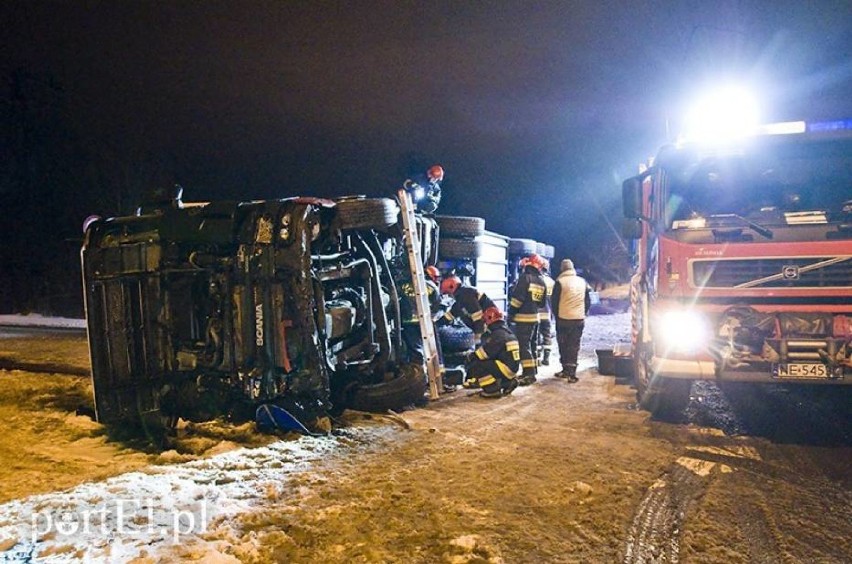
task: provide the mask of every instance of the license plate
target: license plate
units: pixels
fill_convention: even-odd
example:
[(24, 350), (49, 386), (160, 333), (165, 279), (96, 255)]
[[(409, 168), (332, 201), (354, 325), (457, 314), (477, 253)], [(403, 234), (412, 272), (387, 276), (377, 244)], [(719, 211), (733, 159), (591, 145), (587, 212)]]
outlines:
[(789, 363), (787, 364), (776, 364), (773, 368), (773, 376), (777, 378), (826, 378), (829, 376), (827, 366), (820, 363)]

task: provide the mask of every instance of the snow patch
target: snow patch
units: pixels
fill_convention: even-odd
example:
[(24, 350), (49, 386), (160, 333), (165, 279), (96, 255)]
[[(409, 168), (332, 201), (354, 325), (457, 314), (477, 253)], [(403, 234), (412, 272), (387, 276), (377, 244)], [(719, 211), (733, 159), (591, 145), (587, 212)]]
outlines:
[(78, 329), (86, 329), (86, 319), (79, 319), (56, 317), (48, 317), (37, 314), (30, 314), (28, 315), (0, 315), (0, 326), (33, 327), (40, 327)]
[[(302, 437), (294, 441), (280, 441), (261, 448), (242, 448), (202, 459), (172, 465), (147, 467), (144, 471), (128, 473), (100, 482), (83, 484), (68, 491), (34, 496), (0, 505), (0, 562), (42, 559), (47, 562), (96, 561), (124, 562), (136, 558), (145, 558), (161, 549), (182, 543), (227, 523), (228, 519), (236, 514), (246, 512), (274, 498), (320, 461), (332, 456), (344, 456), (367, 445), (374, 445), (400, 431), (394, 425), (349, 429), (345, 436)], [(179, 461), (182, 456), (168, 451), (160, 459)], [(223, 562), (233, 560), (223, 555)]]

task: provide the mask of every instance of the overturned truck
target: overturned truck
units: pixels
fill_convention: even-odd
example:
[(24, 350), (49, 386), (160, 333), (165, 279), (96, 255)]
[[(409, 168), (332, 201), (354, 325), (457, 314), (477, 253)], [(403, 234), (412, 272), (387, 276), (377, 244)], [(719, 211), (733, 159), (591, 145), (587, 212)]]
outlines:
[[(301, 198), (253, 202), (182, 203), (179, 197), (140, 209), (137, 215), (87, 221), (82, 257), (87, 320), (97, 419), (106, 424), (132, 422), (171, 424), (178, 419), (206, 420), (220, 416), (251, 420), (259, 406), (277, 405), (307, 421), (347, 408), (371, 410), (393, 409), (423, 400), (426, 381), (422, 365), (410, 361), (401, 339), (399, 280), (409, 274), (396, 201), (356, 197), (333, 200)], [(426, 224), (420, 226), (426, 262), (434, 263), (437, 237)]]

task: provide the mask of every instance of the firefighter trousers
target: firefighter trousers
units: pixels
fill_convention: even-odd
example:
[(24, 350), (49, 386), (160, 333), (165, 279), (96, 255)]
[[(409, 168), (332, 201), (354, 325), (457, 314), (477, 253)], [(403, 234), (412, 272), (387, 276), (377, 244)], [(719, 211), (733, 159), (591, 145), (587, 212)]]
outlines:
[(548, 316), (540, 320), (539, 325), (539, 338), (538, 340), (543, 351), (548, 351), (552, 349), (553, 339), (553, 326), (551, 318)]
[(474, 380), (476, 384), (486, 392), (498, 392), (507, 388), (513, 378), (505, 375), (495, 360), (481, 360), (478, 359), (471, 361), (467, 368), (467, 378)]
[(520, 357), (522, 369), (522, 376), (537, 376), (537, 341), (539, 322), (527, 323), (515, 322), (514, 330), (515, 334), (518, 339), (520, 347)]

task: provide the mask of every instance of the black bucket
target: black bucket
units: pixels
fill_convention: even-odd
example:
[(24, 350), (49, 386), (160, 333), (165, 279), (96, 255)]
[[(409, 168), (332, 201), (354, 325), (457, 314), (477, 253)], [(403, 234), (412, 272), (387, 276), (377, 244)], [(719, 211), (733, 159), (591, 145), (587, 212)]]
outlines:
[(629, 379), (633, 378), (633, 360), (632, 356), (614, 356), (614, 373), (617, 378), (625, 379)]
[(602, 375), (615, 375), (615, 358), (612, 349), (596, 349), (596, 351), (598, 362), (598, 372)]
[(634, 369), (633, 364), (633, 358), (630, 344), (626, 343), (617, 343), (613, 349), (614, 357), (614, 373), (617, 378), (624, 379), (628, 379), (632, 378)]

